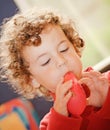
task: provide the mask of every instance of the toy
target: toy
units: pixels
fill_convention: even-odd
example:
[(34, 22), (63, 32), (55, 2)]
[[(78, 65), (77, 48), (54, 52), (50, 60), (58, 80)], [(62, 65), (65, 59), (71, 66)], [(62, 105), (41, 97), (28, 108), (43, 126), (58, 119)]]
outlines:
[(64, 77), (64, 82), (70, 80), (72, 80), (73, 86), (72, 84), (71, 90), (73, 93), (73, 95), (68, 102), (67, 107), (69, 112), (74, 115), (78, 115), (82, 114), (82, 113), (84, 110), (86, 106), (86, 95), (84, 91), (82, 86), (78, 83), (77, 79), (72, 72), (68, 72)]

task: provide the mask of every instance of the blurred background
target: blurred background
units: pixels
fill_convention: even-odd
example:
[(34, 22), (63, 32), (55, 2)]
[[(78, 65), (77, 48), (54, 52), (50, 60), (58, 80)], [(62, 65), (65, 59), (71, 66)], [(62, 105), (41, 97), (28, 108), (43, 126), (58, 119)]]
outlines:
[[(80, 35), (84, 40), (86, 45), (85, 50), (83, 53), (82, 60), (84, 68), (84, 69), (89, 66), (95, 66), (104, 60), (108, 58), (107, 63), (110, 67), (110, 4), (110, 0), (76, 0), (28, 0), (1, 0), (0, 3), (0, 25), (2, 25), (3, 19), (12, 16), (19, 11), (23, 12), (24, 11), (35, 6), (40, 7), (47, 7), (55, 9), (59, 11), (60, 13), (65, 15), (73, 19), (75, 23), (77, 29)], [(13, 92), (9, 87), (7, 84), (2, 84), (1, 82), (0, 87), (0, 104), (4, 102), (17, 96), (19, 96), (17, 94), (13, 93)], [(45, 114), (48, 110), (48, 106), (49, 108), (52, 104), (47, 103), (45, 104), (42, 99), (38, 99), (36, 102), (36, 100), (32, 100), (32, 101), (36, 108), (39, 113), (41, 113), (40, 118), (43, 116), (42, 111), (45, 111)], [(40, 106), (38, 105), (40, 100), (40, 102), (45, 106), (47, 107), (47, 110), (44, 106), (45, 110)]]

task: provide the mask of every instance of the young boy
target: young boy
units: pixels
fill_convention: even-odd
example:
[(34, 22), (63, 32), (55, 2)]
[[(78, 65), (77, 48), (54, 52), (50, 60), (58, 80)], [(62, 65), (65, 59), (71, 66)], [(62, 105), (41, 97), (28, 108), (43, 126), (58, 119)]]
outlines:
[[(1, 65), (0, 70), (1, 74), (1, 78), (12, 84), (12, 87), (19, 93), (23, 95), (28, 98), (33, 98), (36, 96), (43, 96), (50, 100), (54, 100), (54, 104), (50, 111), (43, 119), (40, 124), (40, 130), (91, 130), (95, 129), (100, 130), (106, 130), (110, 129), (110, 111), (109, 113), (110, 105), (110, 92), (109, 88), (110, 84), (110, 73), (102, 74), (93, 70), (87, 71), (82, 72), (82, 64), (80, 59), (82, 50), (84, 46), (84, 42), (79, 36), (77, 32), (75, 31), (73, 21), (65, 19), (56, 14), (51, 11), (45, 10), (40, 10), (34, 9), (25, 13), (21, 13), (17, 14), (8, 21), (3, 25), (1, 34), (0, 45), (1, 50), (0, 52), (1, 62), (0, 60)], [(67, 104), (70, 98), (75, 94), (70, 91), (72, 84), (71, 80), (64, 82), (64, 77), (66, 73), (70, 72), (70, 71), (74, 73), (76, 77), (80, 84), (86, 84), (90, 90), (90, 94), (88, 98), (87, 105), (84, 111), (81, 115), (70, 114), (67, 107)]]

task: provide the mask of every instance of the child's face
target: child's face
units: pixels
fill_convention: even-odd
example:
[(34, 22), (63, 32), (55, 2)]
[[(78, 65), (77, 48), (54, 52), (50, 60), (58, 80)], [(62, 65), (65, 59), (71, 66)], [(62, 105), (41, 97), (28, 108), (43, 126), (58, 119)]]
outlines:
[(33, 78), (39, 83), (45, 87), (52, 92), (56, 92), (55, 91), (56, 86), (61, 79), (68, 71), (72, 71), (77, 77), (79, 79), (81, 75), (82, 69), (82, 65), (79, 57), (75, 51), (74, 47), (73, 46), (69, 40), (67, 38), (59, 26), (52, 25), (48, 25), (42, 32), (40, 35), (41, 39), (41, 44), (38, 46), (26, 46), (23, 51), (23, 55), (26, 61), (29, 62), (29, 70), (31, 73)]

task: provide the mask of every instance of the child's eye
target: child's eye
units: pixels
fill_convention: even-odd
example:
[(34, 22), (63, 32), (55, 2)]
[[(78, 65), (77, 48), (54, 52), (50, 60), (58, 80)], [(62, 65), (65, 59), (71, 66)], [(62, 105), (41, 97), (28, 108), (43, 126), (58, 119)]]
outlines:
[(68, 51), (69, 48), (65, 48), (65, 49), (60, 50), (61, 53)]
[(50, 61), (50, 59), (49, 59), (42, 64), (40, 65), (43, 66), (47, 65)]

